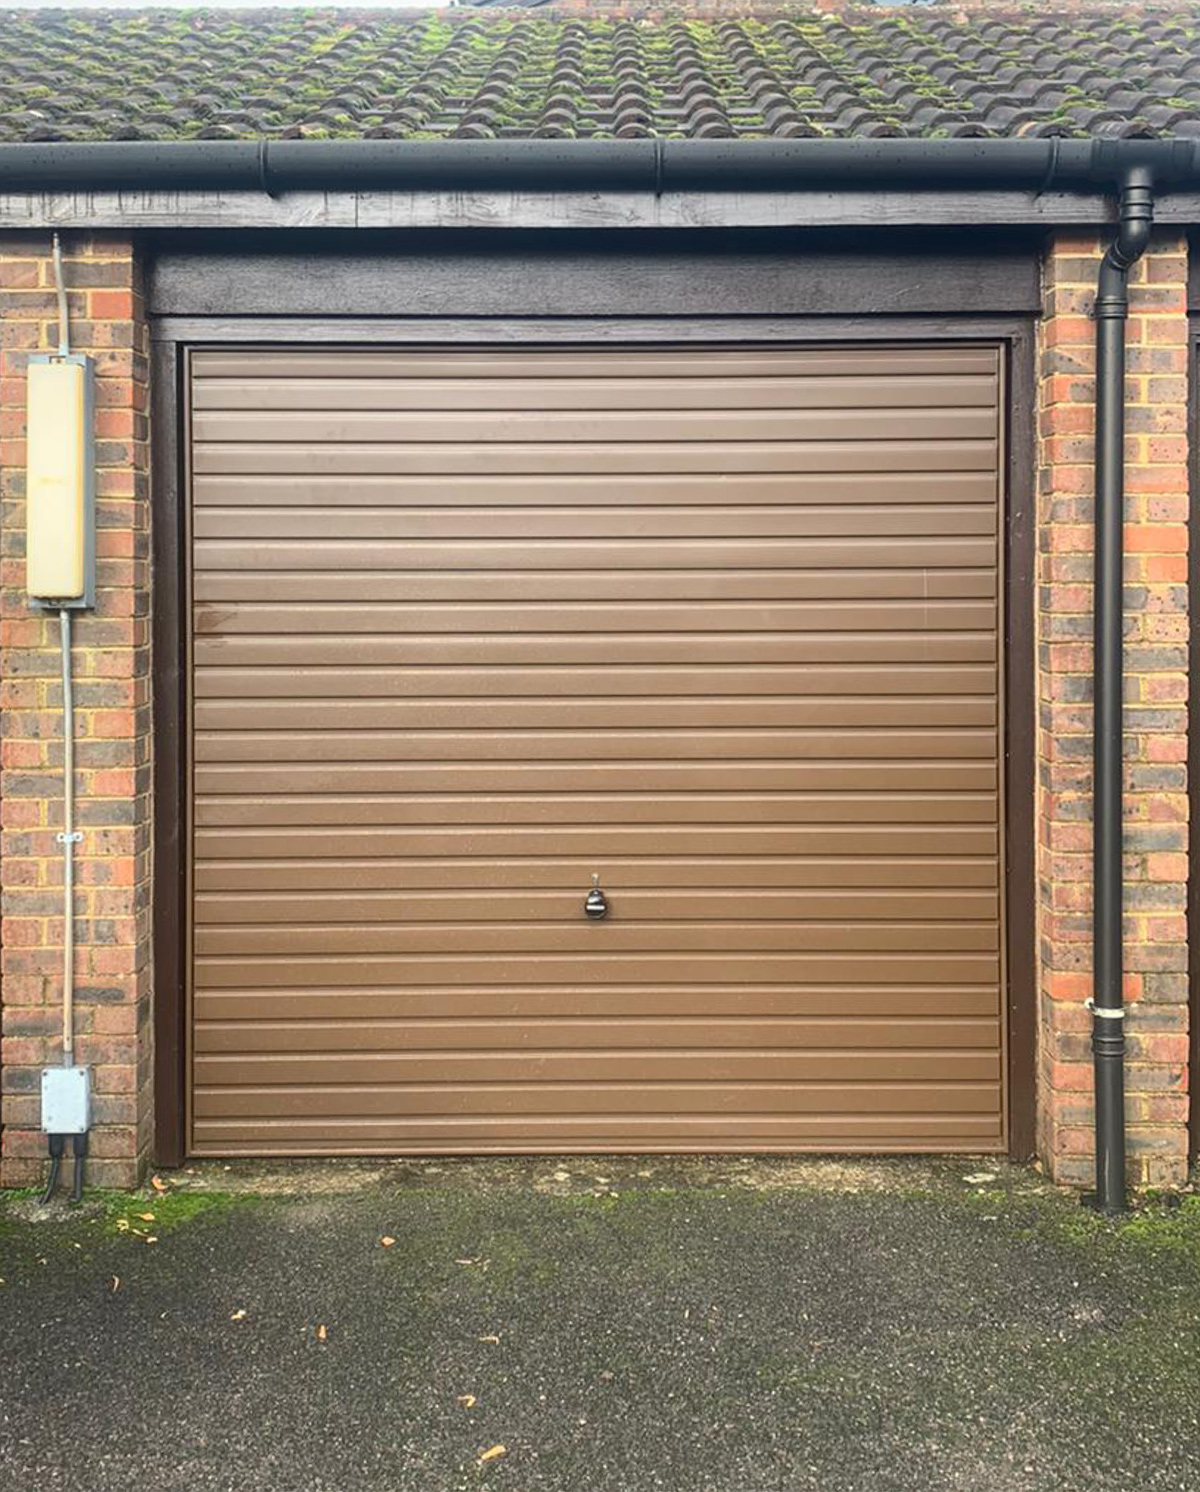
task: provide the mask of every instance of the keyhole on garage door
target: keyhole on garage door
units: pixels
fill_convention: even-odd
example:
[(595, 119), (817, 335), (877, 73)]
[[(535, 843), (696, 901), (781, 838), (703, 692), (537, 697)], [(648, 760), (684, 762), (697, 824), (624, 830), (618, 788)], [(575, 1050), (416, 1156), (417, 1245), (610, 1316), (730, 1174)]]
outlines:
[(589, 918), (595, 920), (602, 920), (608, 915), (609, 905), (606, 897), (599, 884), (600, 878), (598, 873), (592, 876), (593, 885), (585, 900), (584, 907), (585, 915)]

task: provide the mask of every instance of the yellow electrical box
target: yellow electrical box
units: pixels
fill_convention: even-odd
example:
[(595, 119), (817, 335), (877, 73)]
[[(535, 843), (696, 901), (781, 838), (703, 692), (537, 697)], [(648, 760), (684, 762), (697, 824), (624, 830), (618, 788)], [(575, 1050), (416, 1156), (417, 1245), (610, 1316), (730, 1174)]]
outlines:
[(94, 604), (94, 474), (92, 374), (91, 360), (79, 355), (41, 356), (29, 361), (27, 391), (27, 594), (38, 603), (79, 607)]

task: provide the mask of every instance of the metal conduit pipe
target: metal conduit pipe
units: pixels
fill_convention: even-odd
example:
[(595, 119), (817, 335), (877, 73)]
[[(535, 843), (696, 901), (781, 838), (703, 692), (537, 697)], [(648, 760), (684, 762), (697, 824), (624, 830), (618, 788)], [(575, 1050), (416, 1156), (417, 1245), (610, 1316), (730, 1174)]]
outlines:
[(1119, 232), (1102, 259), (1094, 310), (1097, 323), (1095, 465), (1093, 960), (1092, 1035), (1095, 1083), (1096, 1207), (1104, 1212), (1120, 1212), (1125, 1206), (1123, 938), (1123, 580), (1125, 349), (1129, 271), (1148, 246), (1153, 220), (1153, 182), (1145, 168), (1130, 171), (1120, 189)]

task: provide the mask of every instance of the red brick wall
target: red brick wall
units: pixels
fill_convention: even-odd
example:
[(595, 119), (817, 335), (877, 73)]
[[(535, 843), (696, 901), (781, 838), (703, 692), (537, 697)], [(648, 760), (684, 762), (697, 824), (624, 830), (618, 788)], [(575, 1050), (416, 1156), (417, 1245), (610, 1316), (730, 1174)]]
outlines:
[[(95, 1099), (89, 1177), (99, 1184), (132, 1184), (144, 1166), (150, 1143), (150, 652), (149, 625), (147, 348), (141, 289), (130, 239), (63, 236), (74, 350), (93, 353), (97, 374), (98, 607), (76, 623), (78, 828), (77, 1061), (93, 1064)], [(57, 620), (31, 611), (24, 593), (24, 374), (29, 353), (58, 346), (48, 235), (0, 237), (0, 876), (2, 1019), (0, 1042), (0, 1182), (17, 1185), (44, 1174), (45, 1139), (38, 1131), (40, 1067), (61, 1054), (61, 851), (54, 838), (62, 823), (62, 744)]]
[[(1186, 240), (1161, 231), (1132, 275), (1128, 326), (1125, 567), (1126, 649), (1125, 900), (1128, 1151), (1131, 1181), (1170, 1185), (1186, 1178), (1187, 1056), (1187, 576), (1188, 538)], [(1087, 1185), (1093, 1181), (1091, 1019), (1082, 1002), (1091, 994), (1092, 513), (1095, 325), (1090, 317), (1102, 240), (1058, 234), (1047, 251), (1044, 268), (1044, 317), (1040, 336), (1038, 630), (1038, 854), (1040, 1009), (1039, 1141), (1042, 1154), (1057, 1180)]]

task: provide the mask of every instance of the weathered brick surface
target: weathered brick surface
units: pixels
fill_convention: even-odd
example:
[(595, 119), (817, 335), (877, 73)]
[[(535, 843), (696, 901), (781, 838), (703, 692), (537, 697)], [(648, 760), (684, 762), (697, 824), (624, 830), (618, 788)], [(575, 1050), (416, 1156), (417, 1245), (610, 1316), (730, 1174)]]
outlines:
[[(137, 263), (128, 238), (66, 235), (63, 244), (75, 350), (93, 353), (97, 365), (98, 599), (96, 610), (76, 621), (78, 821), (85, 837), (78, 849), (76, 1059), (94, 1065), (96, 1125), (88, 1174), (98, 1183), (131, 1184), (144, 1166), (150, 1143), (150, 718), (148, 398), (146, 331)], [(57, 347), (52, 267), (46, 236), (0, 236), (0, 781), (0, 977), (2, 981), (0, 1182), (18, 1185), (43, 1174), (45, 1142), (38, 1130), (38, 1069), (60, 1055), (62, 884), (60, 852), (54, 838), (62, 823), (62, 743), (57, 619), (32, 612), (24, 594), (24, 383), (28, 355)]]
[[(1130, 1180), (1144, 1184), (1173, 1184), (1186, 1178), (1188, 1089), (1186, 884), (1188, 857), (1187, 743), (1188, 543), (1186, 240), (1161, 231), (1132, 275), (1128, 331), (1125, 547), (1125, 921), (1128, 1064), (1126, 1078)], [(1091, 994), (1092, 628), (1094, 372), (1095, 323), (1089, 318), (1103, 240), (1059, 234), (1049, 246), (1044, 265), (1044, 314), (1040, 336), (1038, 650), (1039, 1140), (1042, 1154), (1057, 1180), (1087, 1185), (1093, 1180), (1091, 1019), (1082, 1002)]]

